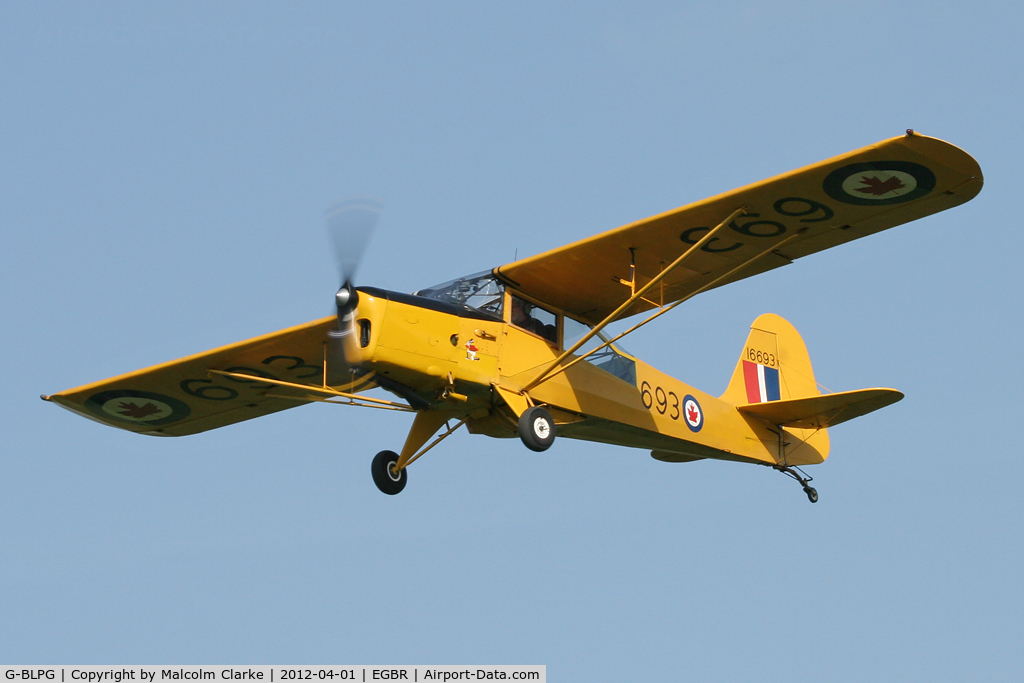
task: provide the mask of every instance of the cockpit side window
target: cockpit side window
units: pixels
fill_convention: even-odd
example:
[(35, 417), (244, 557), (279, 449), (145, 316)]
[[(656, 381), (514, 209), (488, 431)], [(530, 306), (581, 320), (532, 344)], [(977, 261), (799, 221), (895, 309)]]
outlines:
[[(563, 319), (563, 349), (568, 349), (592, 329), (590, 326), (565, 316)], [(595, 346), (595, 340), (593, 339), (578, 352), (583, 353)]]
[(636, 386), (636, 365), (634, 361), (618, 352), (613, 345), (600, 350), (587, 358), (585, 362), (589, 362), (596, 366), (610, 373), (632, 385)]
[(511, 324), (540, 336), (553, 344), (558, 344), (558, 315), (515, 295), (511, 295)]
[(414, 295), (454, 304), (465, 306), (497, 316), (502, 318), (504, 303), (504, 285), (497, 280), (489, 270), (453, 280), (435, 286), (414, 292)]
[[(635, 386), (636, 382), (635, 361), (631, 358), (620, 348), (616, 344), (612, 344), (587, 357), (585, 361), (612, 374), (621, 379)], [(589, 331), (591, 327), (567, 317), (563, 317), (563, 348), (569, 348)], [(599, 332), (597, 336), (588, 341), (575, 355), (582, 355), (594, 349), (609, 339)]]

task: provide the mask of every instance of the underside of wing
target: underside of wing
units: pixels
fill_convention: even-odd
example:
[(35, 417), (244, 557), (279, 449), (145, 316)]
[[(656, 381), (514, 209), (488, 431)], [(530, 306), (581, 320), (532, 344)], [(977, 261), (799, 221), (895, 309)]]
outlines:
[(876, 388), (830, 394), (798, 399), (771, 401), (737, 406), (738, 411), (767, 420), (773, 424), (804, 429), (818, 429), (830, 427), (880, 409), (901, 400), (905, 395), (895, 389)]
[(635, 264), (635, 287), (640, 288), (739, 208), (746, 213), (728, 224), (619, 317), (626, 317), (713, 288), (791, 263), (795, 259), (959, 205), (976, 196), (984, 183), (978, 163), (963, 150), (937, 139), (911, 133), (657, 215), (590, 238), (495, 269), (496, 274), (527, 295), (557, 307), (586, 322), (598, 323), (629, 298), (631, 264)]
[[(333, 354), (329, 332), (337, 325), (337, 317), (331, 316), (316, 321), (109, 379), (44, 397), (76, 413), (111, 426), (143, 434), (162, 436), (179, 436), (197, 433), (297, 406), (317, 399), (312, 393), (286, 384), (321, 387), (325, 382), (334, 385), (345, 380), (325, 374), (325, 359)], [(365, 380), (361, 386), (352, 385), (357, 390), (369, 387)]]

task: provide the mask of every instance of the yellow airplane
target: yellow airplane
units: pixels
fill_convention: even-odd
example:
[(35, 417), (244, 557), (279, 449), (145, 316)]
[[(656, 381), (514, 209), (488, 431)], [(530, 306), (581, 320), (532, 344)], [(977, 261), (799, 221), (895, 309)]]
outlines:
[[(978, 162), (954, 145), (910, 131), (901, 136), (615, 229), (566, 246), (409, 294), (351, 284), (367, 228), (375, 219), (377, 208), (357, 202), (342, 206), (327, 217), (334, 224), (342, 265), (342, 286), (335, 295), (337, 315), (41, 398), (104, 424), (147, 435), (176, 436), (194, 434), (315, 401), (411, 412), (415, 415), (401, 452), (381, 451), (372, 459), (372, 476), (380, 491), (394, 495), (406, 486), (409, 465), (463, 425), (472, 433), (505, 438), (518, 436), (528, 449), (544, 452), (558, 436), (646, 449), (659, 461), (686, 462), (709, 458), (769, 466), (799, 481), (811, 502), (819, 498), (800, 466), (822, 463), (830, 453), (827, 428), (899, 401), (904, 395), (887, 387), (823, 394), (816, 383), (806, 346), (794, 327), (777, 315), (765, 314), (754, 321), (726, 391), (716, 398), (652, 368), (615, 344), (622, 337), (701, 292), (789, 264), (796, 259), (964, 203), (980, 192), (984, 180)], [(604, 334), (609, 323), (646, 312), (649, 316), (613, 338)], [(365, 395), (377, 386), (399, 397), (401, 402)]]

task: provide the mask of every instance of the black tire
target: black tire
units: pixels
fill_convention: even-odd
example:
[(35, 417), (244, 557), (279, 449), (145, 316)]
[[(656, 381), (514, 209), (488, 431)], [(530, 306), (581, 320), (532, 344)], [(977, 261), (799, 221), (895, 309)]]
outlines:
[(528, 409), (520, 416), (518, 423), (518, 433), (525, 446), (533, 451), (540, 452), (547, 450), (553, 443), (555, 439), (555, 426), (551, 415), (543, 408), (534, 406)]
[(392, 469), (399, 459), (399, 455), (392, 451), (385, 450), (378, 453), (373, 459), (371, 469), (373, 480), (379, 490), (388, 495), (396, 495), (403, 490), (407, 482), (407, 469), (402, 469), (397, 476), (393, 474)]
[(806, 486), (804, 490), (810, 502), (814, 503), (818, 502), (818, 494), (816, 490), (812, 487)]

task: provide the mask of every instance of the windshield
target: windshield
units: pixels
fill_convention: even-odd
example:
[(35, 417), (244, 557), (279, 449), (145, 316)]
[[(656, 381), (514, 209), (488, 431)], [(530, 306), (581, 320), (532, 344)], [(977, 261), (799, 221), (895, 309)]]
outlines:
[(462, 305), (494, 315), (500, 318), (503, 312), (504, 286), (489, 271), (485, 271), (452, 280), (435, 286), (414, 292), (414, 295), (458, 305)]

